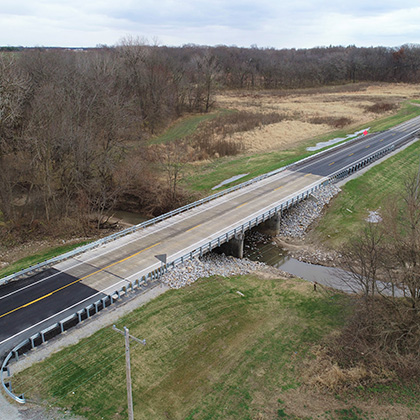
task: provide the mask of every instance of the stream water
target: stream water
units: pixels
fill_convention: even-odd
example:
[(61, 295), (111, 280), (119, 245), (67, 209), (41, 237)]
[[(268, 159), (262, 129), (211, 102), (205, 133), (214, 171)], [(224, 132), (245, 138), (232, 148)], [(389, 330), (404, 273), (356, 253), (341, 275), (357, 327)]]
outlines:
[(148, 220), (146, 217), (140, 214), (127, 211), (118, 210), (113, 212), (113, 216), (117, 219), (121, 220), (122, 222), (134, 225), (136, 225)]
[(306, 263), (290, 257), (285, 250), (272, 243), (258, 244), (252, 243), (245, 251), (245, 256), (251, 260), (263, 262), (279, 269), (283, 271), (311, 282), (316, 282), (349, 293), (354, 292), (354, 289), (349, 286), (349, 275), (345, 271), (338, 268), (324, 266)]
[[(253, 240), (246, 240), (244, 256), (254, 261), (259, 261), (275, 267), (283, 271), (311, 282), (315, 282), (347, 292), (353, 292), (344, 279), (346, 279), (346, 273), (341, 269), (305, 263), (293, 258), (288, 255), (287, 251), (270, 242), (266, 243), (259, 243)], [(123, 222), (131, 224), (138, 224), (148, 219), (140, 214), (124, 211), (115, 211), (114, 216)]]

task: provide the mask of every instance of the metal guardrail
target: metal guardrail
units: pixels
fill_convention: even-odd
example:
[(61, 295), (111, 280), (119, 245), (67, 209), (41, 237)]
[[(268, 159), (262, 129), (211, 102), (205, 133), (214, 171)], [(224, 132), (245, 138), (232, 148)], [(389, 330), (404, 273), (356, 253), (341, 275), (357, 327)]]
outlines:
[[(295, 205), (306, 198), (320, 188), (330, 183), (336, 182), (377, 160), (395, 149), (394, 145), (382, 148), (371, 155), (338, 171), (311, 188), (304, 191), (263, 213), (195, 249), (139, 278), (111, 294), (93, 303), (35, 334), (20, 343), (11, 350), (3, 361), (0, 373), (0, 379), (4, 390), (11, 398), (20, 403), (26, 403), (24, 395), (14, 395), (12, 391), (9, 363), (12, 359), (19, 361), (19, 355), (31, 350), (35, 347), (44, 343), (53, 337), (89, 318), (109, 306), (122, 297), (137, 290), (145, 290), (157, 284), (157, 280), (168, 271), (183, 263), (196, 257), (200, 257), (250, 229)], [(4, 377), (5, 371), (8, 379)]]
[(108, 236), (86, 245), (82, 246), (53, 258), (49, 259), (0, 279), (0, 285), (5, 284), (11, 281), (23, 278), (29, 275), (43, 270), (55, 264), (110, 242), (149, 226), (186, 211), (216, 199), (230, 193), (246, 187), (254, 183), (275, 175), (297, 165), (300, 165), (310, 160), (315, 159), (321, 155), (328, 153), (338, 148), (343, 147), (350, 143), (359, 140), (365, 136), (359, 136), (312, 155), (291, 164), (251, 179), (232, 187), (219, 192), (156, 217)]

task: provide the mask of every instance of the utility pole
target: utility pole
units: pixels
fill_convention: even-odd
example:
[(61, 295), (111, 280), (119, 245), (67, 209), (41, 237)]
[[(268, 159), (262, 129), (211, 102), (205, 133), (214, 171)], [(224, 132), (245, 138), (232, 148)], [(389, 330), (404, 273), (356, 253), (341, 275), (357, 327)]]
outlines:
[(415, 198), (417, 201), (419, 187), (420, 179), (420, 160), (419, 162), (419, 167), (417, 175), (416, 187), (415, 192)]
[(117, 328), (114, 324), (112, 329), (125, 336), (125, 344), (126, 366), (126, 375), (127, 391), (128, 413), (128, 420), (134, 420), (133, 406), (132, 393), (131, 375), (130, 352), (130, 339), (137, 341), (141, 344), (146, 345), (146, 340), (141, 340), (129, 334), (129, 331), (127, 327), (124, 327), (124, 331)]

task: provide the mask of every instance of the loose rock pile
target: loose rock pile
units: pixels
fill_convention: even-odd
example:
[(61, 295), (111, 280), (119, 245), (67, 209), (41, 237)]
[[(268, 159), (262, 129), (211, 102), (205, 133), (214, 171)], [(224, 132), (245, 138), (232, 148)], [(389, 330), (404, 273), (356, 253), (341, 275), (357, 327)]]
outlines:
[(288, 212), (283, 215), (280, 224), (280, 231), (279, 236), (298, 238), (303, 238), (308, 227), (315, 219), (319, 217), (324, 206), (329, 203), (332, 197), (337, 194), (340, 190), (337, 186), (330, 184), (328, 186), (321, 188), (312, 194), (312, 196), (300, 203), (295, 207), (291, 208)]
[(229, 276), (247, 274), (257, 269), (265, 267), (265, 263), (255, 262), (245, 259), (239, 259), (226, 256), (222, 254), (209, 253), (200, 258), (195, 258), (178, 266), (161, 277), (162, 282), (172, 288), (177, 289), (191, 284), (200, 278), (209, 277), (215, 275), (223, 276), (225, 277)]

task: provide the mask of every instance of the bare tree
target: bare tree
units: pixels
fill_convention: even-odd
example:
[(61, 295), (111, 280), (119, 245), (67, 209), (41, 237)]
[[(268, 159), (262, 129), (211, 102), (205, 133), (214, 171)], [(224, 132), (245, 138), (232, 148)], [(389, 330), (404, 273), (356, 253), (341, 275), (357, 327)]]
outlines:
[(351, 238), (348, 244), (342, 252), (343, 258), (343, 267), (349, 275), (348, 284), (356, 293), (362, 292), (367, 305), (371, 305), (374, 302), (373, 298), (378, 290), (378, 273), (381, 267), (383, 251), (383, 233), (380, 227), (368, 222), (357, 237)]

